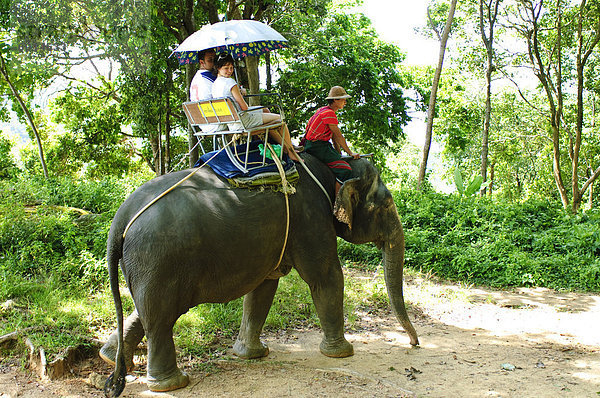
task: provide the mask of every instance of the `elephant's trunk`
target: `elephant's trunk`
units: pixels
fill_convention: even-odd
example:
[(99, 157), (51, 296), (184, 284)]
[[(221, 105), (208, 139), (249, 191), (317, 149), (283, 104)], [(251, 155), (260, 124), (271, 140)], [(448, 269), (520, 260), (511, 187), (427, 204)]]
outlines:
[(404, 236), (402, 227), (398, 219), (397, 224), (383, 245), (383, 258), (384, 272), (388, 295), (393, 310), (397, 318), (410, 338), (410, 344), (414, 346), (419, 345), (417, 334), (408, 316), (405, 306), (403, 294), (403, 276), (404, 254)]

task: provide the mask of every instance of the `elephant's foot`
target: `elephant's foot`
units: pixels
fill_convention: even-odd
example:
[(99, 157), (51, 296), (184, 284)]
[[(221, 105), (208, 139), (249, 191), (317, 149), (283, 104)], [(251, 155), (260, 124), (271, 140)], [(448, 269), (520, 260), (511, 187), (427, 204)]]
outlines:
[(253, 359), (265, 357), (269, 354), (269, 348), (263, 343), (259, 341), (257, 345), (250, 346), (245, 344), (241, 340), (237, 339), (233, 347), (233, 353), (240, 358), (245, 359)]
[(169, 377), (157, 379), (149, 375), (147, 377), (147, 386), (151, 391), (156, 392), (165, 392), (174, 390), (186, 387), (189, 383), (189, 376), (177, 368)]
[[(117, 346), (115, 342), (110, 340), (99, 350), (99, 356), (106, 362), (112, 366), (115, 366), (115, 361), (117, 350)], [(128, 372), (133, 370), (135, 366), (133, 359), (134, 350), (127, 347), (125, 347), (124, 352), (124, 358), (126, 366)]]
[(321, 353), (328, 357), (341, 358), (351, 356), (354, 354), (353, 346), (343, 337), (335, 340), (329, 340), (323, 339), (320, 345), (320, 349)]

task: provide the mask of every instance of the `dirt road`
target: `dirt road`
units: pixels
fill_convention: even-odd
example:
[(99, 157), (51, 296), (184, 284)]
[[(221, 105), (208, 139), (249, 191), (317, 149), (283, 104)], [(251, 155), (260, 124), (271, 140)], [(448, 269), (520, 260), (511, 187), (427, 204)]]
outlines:
[[(421, 348), (412, 348), (407, 337), (390, 313), (362, 314), (356, 329), (347, 331), (347, 338), (355, 346), (355, 355), (349, 358), (335, 359), (325, 357), (317, 351), (321, 336), (319, 330), (293, 330), (263, 336), (272, 351), (269, 357), (259, 361), (243, 361), (227, 356), (201, 364), (180, 357), (179, 362), (192, 377), (188, 388), (161, 394), (148, 392), (143, 382), (143, 358), (136, 358), (141, 364), (140, 371), (131, 377), (122, 396), (131, 397), (333, 397), (594, 397), (600, 396), (600, 296), (591, 294), (559, 293), (544, 289), (520, 289), (509, 291), (470, 288), (415, 279), (407, 282), (406, 297), (412, 304), (410, 313), (421, 340)], [(91, 361), (71, 379), (45, 383), (9, 367), (0, 368), (0, 397), (102, 397), (101, 391), (86, 382), (90, 375), (107, 375), (111, 370), (99, 361)]]

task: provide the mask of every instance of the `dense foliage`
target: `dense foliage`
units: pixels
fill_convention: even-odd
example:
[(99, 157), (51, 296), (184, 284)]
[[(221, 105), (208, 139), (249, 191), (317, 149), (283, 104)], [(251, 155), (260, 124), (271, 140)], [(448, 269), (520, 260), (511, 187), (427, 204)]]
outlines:
[(130, 188), (125, 183), (109, 178), (99, 181), (74, 181), (64, 178), (46, 182), (35, 178), (31, 180), (1, 180), (0, 213), (2, 217), (0, 221), (0, 271), (5, 282), (0, 287), (0, 297), (6, 299), (16, 296), (20, 296), (47, 286), (64, 287), (71, 291), (93, 291), (101, 289), (105, 284), (107, 277), (105, 262), (106, 238), (112, 217)]
[[(449, 79), (442, 93), (443, 100), (438, 110), (440, 118), (437, 122), (435, 139), (445, 144), (444, 149), (449, 169), (460, 163), (474, 173), (481, 173), (485, 180), (491, 180), (491, 188), (506, 198), (522, 200), (536, 194), (549, 192), (560, 199), (564, 207), (576, 213), (593, 192), (593, 186), (600, 175), (596, 103), (597, 99), (596, 69), (600, 53), (600, 7), (597, 1), (566, 1), (516, 0), (500, 1), (466, 0), (456, 9), (461, 23), (455, 26), (450, 44), (448, 61), (442, 81)], [(489, 89), (491, 97), (489, 134), (484, 136), (484, 116), (486, 93)], [(494, 30), (495, 35), (485, 42), (484, 33)], [(446, 4), (447, 0), (431, 0), (432, 5)]]
[[(255, 19), (271, 25), (288, 39), (289, 47), (260, 57), (257, 62), (239, 63), (241, 83), (257, 80), (255, 88), (279, 91), (293, 136), (299, 137), (313, 111), (324, 104), (323, 97), (331, 85), (342, 84), (353, 97), (339, 117), (343, 130), (355, 150), (374, 154), (379, 166), (404, 143), (405, 128), (413, 111), (426, 111), (433, 77), (432, 68), (404, 66), (403, 48), (381, 41), (370, 20), (356, 11), (361, 0), (259, 0), (250, 2), (198, 1), (185, 7), (173, 0), (109, 2), (51, 0), (31, 8), (29, 2), (22, 0), (1, 3), (0, 34), (4, 38), (0, 47), (0, 92), (4, 97), (0, 120), (7, 120), (11, 108), (24, 123), (26, 108), (32, 110), (30, 138), (38, 138), (45, 152), (50, 176), (68, 175), (100, 178), (105, 175), (124, 175), (132, 169), (149, 168), (157, 175), (187, 165), (185, 157), (189, 148), (187, 122), (180, 108), (195, 67), (178, 65), (171, 49), (203, 25), (225, 19)], [(481, 173), (486, 193), (503, 200), (519, 201), (534, 197), (557, 197), (575, 213), (588, 200), (599, 200), (594, 185), (600, 175), (597, 121), (600, 7), (597, 2), (494, 1), (466, 0), (458, 5), (440, 84), (432, 138), (443, 146), (444, 177), (450, 182), (458, 167), (468, 180)], [(430, 37), (446, 22), (448, 0), (431, 0), (423, 32)], [(484, 25), (491, 29), (491, 20), (480, 23), (480, 5), (488, 7), (498, 5), (493, 48), (487, 51), (481, 36)], [(21, 160), (27, 171), (40, 174), (42, 153), (34, 141)], [(51, 92), (48, 107), (40, 103), (39, 91), (52, 86)], [(260, 78), (246, 74), (260, 63)], [(489, 129), (484, 128), (488, 118), (487, 89), (490, 93)], [(544, 55), (537, 61), (530, 50)]]
[(432, 193), (419, 195), (409, 191), (396, 193), (396, 200), (406, 233), (406, 265), (427, 272), (433, 272), (442, 277), (473, 283), (495, 286), (543, 286), (558, 289), (600, 291), (600, 211), (592, 210), (575, 216), (565, 213), (558, 201), (531, 200), (517, 204), (505, 204), (479, 199)]
[[(543, 286), (555, 288), (600, 291), (600, 212), (593, 210), (576, 216), (565, 214), (558, 202), (532, 200), (519, 204), (499, 204), (486, 200), (433, 193), (417, 194), (409, 189), (395, 193), (406, 236), (406, 265), (427, 272), (432, 271), (442, 277), (495, 286)], [(106, 237), (112, 216), (127, 194), (142, 181), (107, 178), (96, 182), (57, 179), (47, 183), (40, 180), (2, 180), (0, 236), (0, 269), (5, 281), (0, 290), (0, 301), (22, 295), (49, 283), (67, 287), (73, 291), (101, 290), (106, 286), (105, 247)], [(380, 254), (373, 245), (356, 246), (340, 241), (340, 254), (345, 264), (374, 270), (380, 260)]]
[(4, 134), (0, 133), (0, 179), (10, 178), (16, 176), (19, 170), (18, 169), (14, 158), (11, 153), (12, 148), (13, 146), (11, 141), (6, 138)]
[(388, 147), (382, 143), (399, 143), (404, 136), (403, 128), (409, 121), (407, 99), (404, 92), (408, 85), (400, 71), (400, 66), (404, 56), (397, 47), (380, 41), (368, 18), (361, 15), (343, 14), (333, 14), (311, 26), (306, 27), (294, 41), (295, 46), (282, 53), (285, 59), (276, 87), (283, 97), (290, 128), (303, 136), (306, 123), (315, 111), (326, 104), (325, 98), (331, 86), (340, 85), (347, 89), (352, 98), (340, 114), (340, 122), (346, 138), (364, 153), (374, 152), (383, 158)]
[[(3, 282), (0, 286), (0, 302), (5, 304), (0, 311), (0, 334), (30, 328), (35, 330), (28, 335), (35, 345), (44, 347), (51, 355), (70, 345), (90, 344), (90, 336), (97, 335), (114, 323), (114, 308), (107, 286), (108, 276), (105, 260), (106, 238), (112, 217), (126, 195), (139, 181), (106, 178), (99, 181), (78, 181), (67, 178), (44, 180), (40, 178), (24, 178), (9, 180), (0, 180), (0, 276)], [(130, 301), (126, 308), (132, 309)]]

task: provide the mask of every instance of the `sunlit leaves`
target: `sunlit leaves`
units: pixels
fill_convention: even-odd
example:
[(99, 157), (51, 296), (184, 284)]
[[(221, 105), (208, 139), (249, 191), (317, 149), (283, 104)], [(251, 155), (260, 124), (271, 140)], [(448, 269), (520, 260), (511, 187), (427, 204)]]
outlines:
[(290, 109), (285, 113), (291, 116), (290, 124), (293, 130), (297, 130), (302, 134), (305, 123), (317, 108), (326, 104), (325, 98), (330, 87), (337, 85), (345, 87), (352, 97), (345, 109), (339, 115), (344, 133), (349, 140), (362, 149), (370, 151), (380, 151), (389, 146), (389, 140), (396, 141), (403, 137), (402, 128), (408, 121), (406, 100), (403, 90), (405, 86), (399, 67), (404, 57), (396, 47), (380, 41), (367, 18), (361, 15), (343, 14), (333, 14), (321, 21), (308, 26), (311, 31), (299, 32), (295, 40), (297, 44), (284, 52), (287, 64), (281, 72), (277, 90), (285, 96), (285, 103)]

